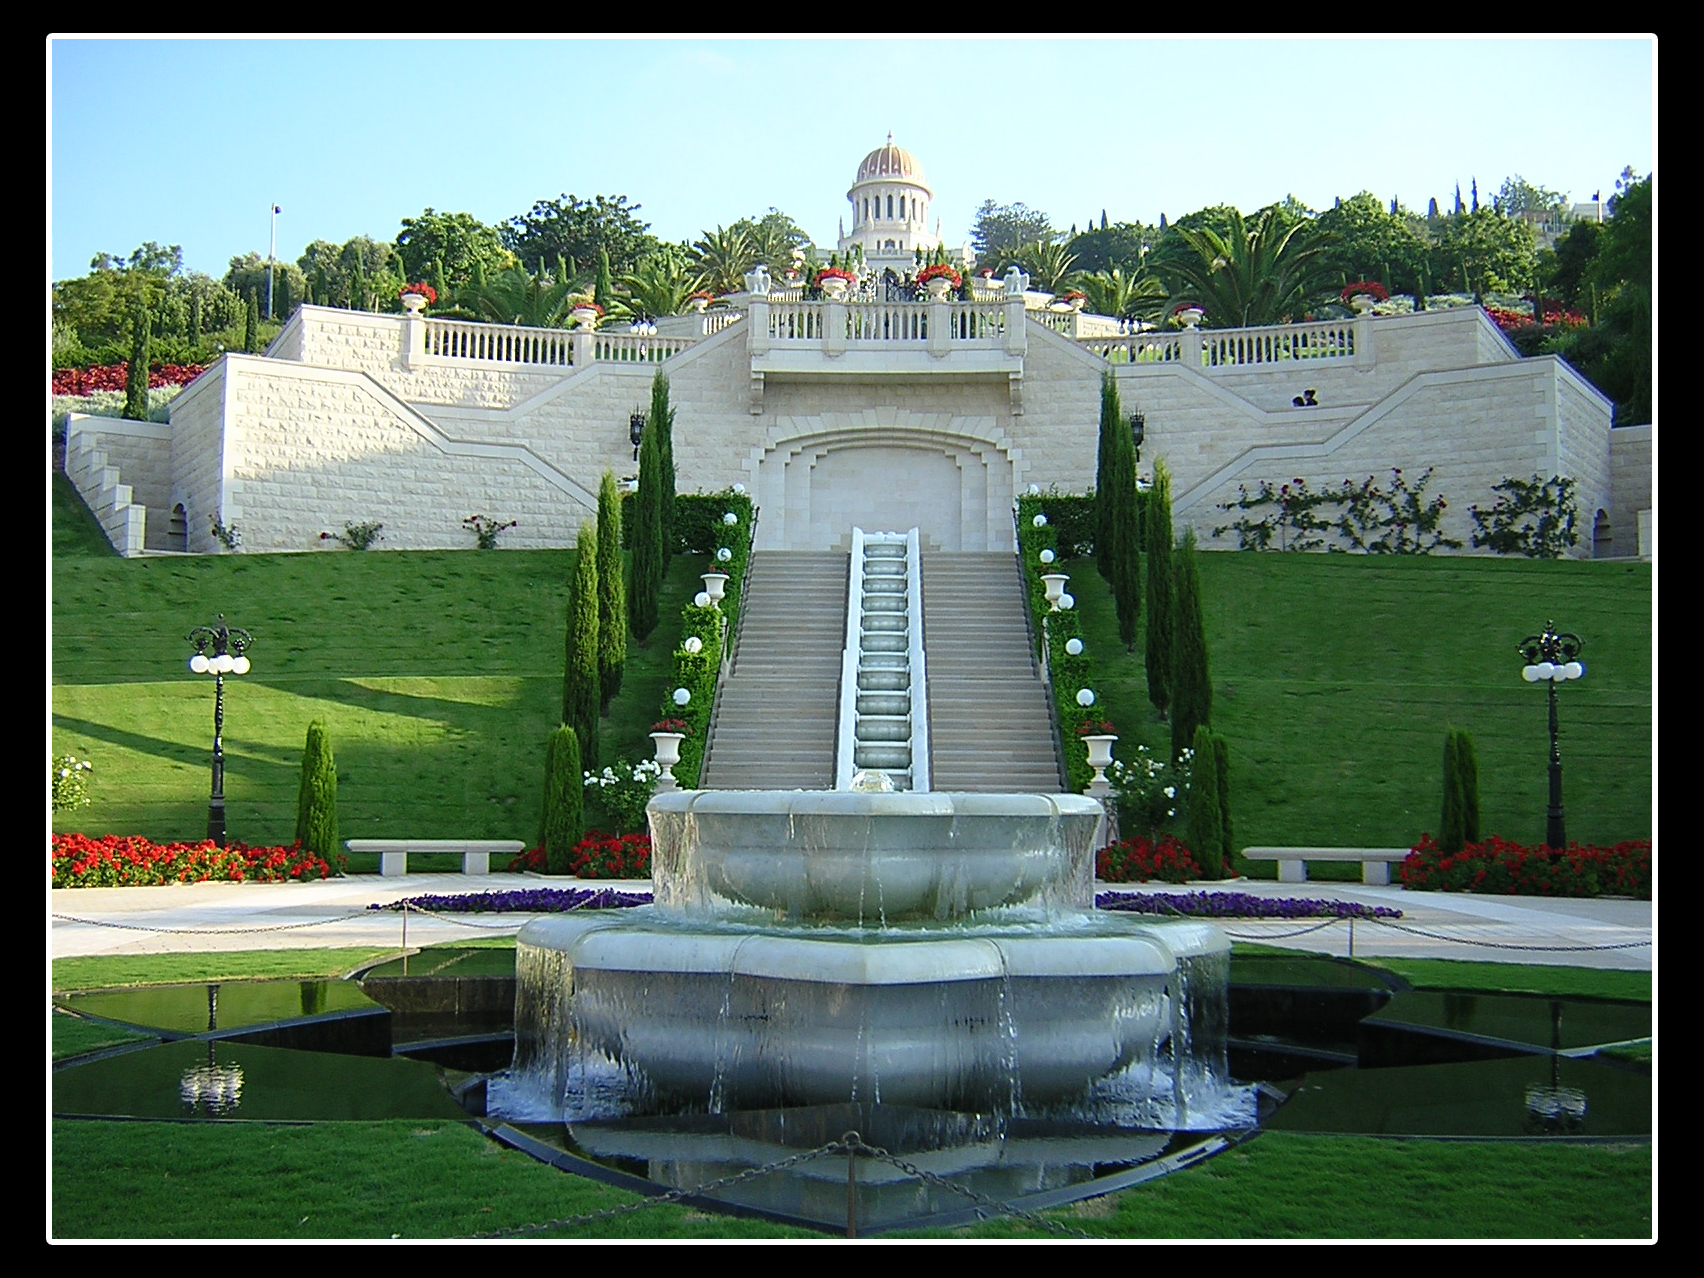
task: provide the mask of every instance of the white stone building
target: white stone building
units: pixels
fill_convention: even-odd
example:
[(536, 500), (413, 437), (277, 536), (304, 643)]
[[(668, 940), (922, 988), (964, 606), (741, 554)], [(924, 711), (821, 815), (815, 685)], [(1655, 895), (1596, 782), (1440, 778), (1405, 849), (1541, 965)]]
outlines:
[[(1114, 321), (1050, 306), (1043, 296), (993, 287), (970, 301), (804, 301), (758, 274), (733, 307), (665, 319), (656, 334), (526, 329), (428, 317), (300, 307), (265, 356), (227, 354), (173, 401), (169, 425), (74, 417), (69, 430), (66, 469), (120, 551), (217, 551), (210, 521), (238, 527), (247, 551), (313, 551), (348, 523), (383, 522), (385, 548), (468, 547), (467, 515), (519, 521), (504, 546), (566, 546), (594, 513), (600, 474), (634, 470), (628, 418), (646, 407), (653, 373), (667, 373), (676, 410), (674, 454), (683, 492), (745, 484), (759, 504), (758, 547), (838, 547), (853, 526), (919, 528), (931, 548), (1010, 549), (1012, 498), (1031, 484), (1081, 492), (1094, 483), (1101, 374), (1115, 372), (1124, 409), (1145, 414), (1144, 469), (1163, 456), (1173, 474), (1175, 519), (1206, 537), (1241, 484), (1306, 478), (1315, 489), (1434, 467), (1430, 491), (1449, 500), (1445, 532), (1468, 543), (1470, 505), (1488, 505), (1504, 477), (1573, 476), (1587, 536), (1578, 553), (1642, 554), (1651, 498), (1651, 426), (1610, 430), (1610, 402), (1558, 357), (1521, 358), (1479, 308), (1246, 329), (1120, 334)], [(873, 267), (938, 242), (927, 226), (931, 193), (919, 163), (891, 142), (867, 156), (848, 195), (856, 210), (851, 234)], [(1316, 406), (1292, 403), (1312, 389)]]

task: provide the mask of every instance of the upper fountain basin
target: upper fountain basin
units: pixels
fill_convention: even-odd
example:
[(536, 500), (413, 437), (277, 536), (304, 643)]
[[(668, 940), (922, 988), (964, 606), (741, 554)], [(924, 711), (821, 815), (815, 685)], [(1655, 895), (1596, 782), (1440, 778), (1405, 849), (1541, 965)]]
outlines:
[(656, 796), (649, 805), (654, 899), (663, 911), (714, 916), (747, 907), (776, 912), (788, 918), (862, 922), (874, 926), (910, 920), (950, 920), (981, 910), (1023, 905), (1078, 911), (1093, 906), (1093, 837), (1103, 812), (1098, 802), (1079, 795), (814, 791), (683, 791)]

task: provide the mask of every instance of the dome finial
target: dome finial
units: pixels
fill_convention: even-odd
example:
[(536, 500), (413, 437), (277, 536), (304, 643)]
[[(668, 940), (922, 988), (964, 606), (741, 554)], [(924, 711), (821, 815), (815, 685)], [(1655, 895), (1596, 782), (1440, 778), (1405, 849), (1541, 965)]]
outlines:
[(887, 134), (887, 145), (892, 145), (893, 141), (893, 134), (890, 129)]

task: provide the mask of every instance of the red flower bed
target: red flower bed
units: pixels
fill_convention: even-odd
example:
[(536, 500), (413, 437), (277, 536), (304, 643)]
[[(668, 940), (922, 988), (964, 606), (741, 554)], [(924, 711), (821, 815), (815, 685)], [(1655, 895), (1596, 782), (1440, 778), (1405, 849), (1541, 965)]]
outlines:
[[(608, 835), (593, 830), (571, 849), (568, 874), (585, 879), (644, 879), (650, 876), (650, 839), (647, 833)], [(515, 857), (507, 868), (512, 872), (529, 871), (548, 874), (548, 865), (544, 847), (539, 845)]]
[(1142, 882), (1156, 880), (1172, 883), (1182, 883), (1203, 878), (1204, 874), (1188, 848), (1169, 834), (1157, 840), (1139, 837), (1108, 846), (1096, 854), (1096, 877), (1103, 882)]
[[(84, 369), (70, 368), (53, 370), (52, 379), (52, 395), (86, 396), (101, 391), (126, 391), (128, 364), (121, 363)], [(201, 365), (158, 364), (150, 366), (149, 383), (150, 388), (187, 384), (206, 369)]]
[[(249, 847), (234, 843), (220, 849), (211, 841), (157, 845), (144, 838), (111, 835), (96, 839), (78, 833), (52, 835), (51, 846), (52, 887), (144, 886), (211, 881), (276, 882), (329, 877), (334, 867), (318, 855), (295, 844), (288, 847)], [(339, 872), (346, 859), (341, 854), (337, 858)]]
[(1425, 834), (1397, 870), (1403, 886), (1416, 890), (1571, 897), (1621, 896), (1647, 900), (1651, 898), (1651, 841), (1626, 841), (1610, 847), (1585, 847), (1571, 842), (1566, 849), (1524, 846), (1493, 836), (1446, 857), (1438, 849), (1431, 835)]

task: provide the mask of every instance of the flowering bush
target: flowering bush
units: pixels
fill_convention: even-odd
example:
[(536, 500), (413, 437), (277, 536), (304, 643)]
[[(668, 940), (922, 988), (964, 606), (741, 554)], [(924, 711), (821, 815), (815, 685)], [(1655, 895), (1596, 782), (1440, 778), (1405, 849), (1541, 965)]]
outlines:
[(52, 811), (56, 812), (84, 807), (90, 803), (87, 774), (92, 771), (92, 764), (85, 760), (80, 760), (73, 756), (56, 756), (50, 762), (50, 775)]
[(1441, 853), (1431, 835), (1426, 833), (1397, 868), (1403, 886), (1415, 890), (1568, 897), (1624, 896), (1647, 900), (1651, 898), (1651, 841), (1625, 841), (1611, 847), (1584, 847), (1574, 843), (1563, 849), (1524, 846), (1493, 836), (1449, 856)]
[(1171, 313), (1174, 315), (1181, 315), (1187, 312), (1200, 312), (1205, 315), (1204, 308), (1197, 303), (1193, 302), (1183, 302), (1174, 307)]
[(857, 276), (852, 272), (839, 267), (830, 266), (819, 268), (812, 280), (819, 287), (825, 279), (841, 279), (850, 283), (856, 282)]
[(1106, 882), (1139, 882), (1157, 880), (1173, 883), (1182, 883), (1205, 876), (1187, 846), (1166, 834), (1157, 840), (1139, 837), (1108, 846), (1096, 854), (1096, 878)]
[(598, 772), (588, 771), (584, 772), (584, 788), (595, 795), (609, 817), (623, 830), (644, 829), (646, 824), (645, 808), (652, 795), (661, 772), (661, 766), (654, 759), (633, 763), (621, 761)]
[(1115, 735), (1115, 728), (1110, 720), (1092, 718), (1088, 718), (1077, 726), (1076, 731), (1079, 736), (1104, 735)]
[[(607, 835), (593, 830), (569, 851), (569, 873), (582, 879), (644, 879), (650, 876), (650, 839), (648, 834)], [(545, 873), (547, 864), (544, 847), (540, 845), (514, 858), (508, 867), (511, 872), (531, 871)]]
[(663, 719), (651, 725), (648, 731), (654, 733), (678, 733), (684, 735), (691, 735), (691, 724), (683, 719), (670, 717)]
[(960, 288), (963, 282), (961, 274), (951, 266), (943, 263), (937, 263), (925, 267), (916, 274), (917, 282), (925, 284), (934, 279), (940, 278), (948, 280), (953, 288)]
[(650, 892), (622, 892), (609, 889), (585, 889), (531, 888), (527, 889), (445, 895), (427, 894), (393, 902), (369, 904), (368, 909), (398, 911), (406, 907), (442, 913), (548, 913), (590, 909), (628, 908), (652, 903)]
[(1079, 290), (1068, 290), (1060, 295), (1060, 300), (1068, 303), (1079, 300), (1086, 301), (1086, 294)]
[[(299, 846), (249, 847), (234, 843), (220, 849), (211, 841), (157, 845), (144, 838), (109, 835), (97, 840), (81, 834), (54, 834), (51, 843), (52, 887), (144, 886), (212, 881), (275, 882), (328, 877), (335, 871), (331, 862)], [(341, 873), (347, 858), (336, 856), (336, 872)]]
[(1378, 302), (1389, 301), (1389, 293), (1383, 284), (1376, 281), (1360, 281), (1348, 284), (1341, 290), (1340, 297), (1346, 303), (1355, 296), (1362, 295), (1371, 296)]
[(497, 549), (498, 540), (501, 533), (518, 525), (518, 521), (501, 522), (484, 515), (472, 515), (462, 521), (464, 527), (473, 532), (476, 537), (477, 547), (482, 550)]
[[(52, 395), (87, 396), (102, 391), (125, 392), (128, 373), (128, 364), (120, 363), (83, 369), (75, 368), (56, 369), (52, 375)], [(185, 385), (206, 370), (204, 365), (157, 364), (149, 367), (149, 388)]]
[(590, 311), (600, 318), (604, 316), (605, 312), (604, 308), (594, 300), (582, 297), (573, 299), (571, 308), (573, 312)]
[(320, 532), (320, 540), (336, 540), (351, 550), (362, 551), (369, 549), (375, 543), (382, 540), (382, 523), (369, 521), (360, 523), (347, 521), (343, 533)]
[(436, 291), (431, 285), (423, 281), (404, 284), (399, 291), (398, 296), (417, 295), (424, 297), (428, 304), (436, 303), (438, 299)]
[(1137, 745), (1134, 759), (1115, 760), (1107, 770), (1107, 776), (1116, 793), (1121, 827), (1132, 832), (1155, 833), (1176, 816), (1182, 797), (1188, 790), (1194, 751), (1186, 746), (1174, 767), (1153, 756), (1146, 745)]

